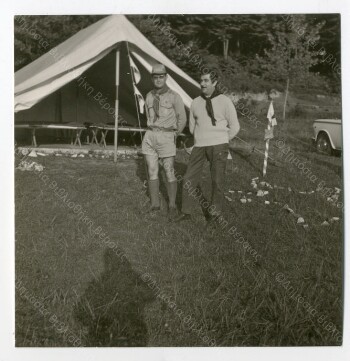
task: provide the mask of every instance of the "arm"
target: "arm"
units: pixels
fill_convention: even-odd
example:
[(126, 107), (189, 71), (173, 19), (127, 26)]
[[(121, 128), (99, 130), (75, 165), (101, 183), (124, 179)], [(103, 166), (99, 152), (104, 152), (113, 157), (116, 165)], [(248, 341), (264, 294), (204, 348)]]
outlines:
[(181, 97), (177, 94), (176, 94), (175, 98), (174, 107), (177, 120), (177, 132), (178, 134), (182, 132), (187, 122), (185, 109), (184, 104)]
[(149, 108), (148, 107), (150, 94), (149, 92), (146, 96), (145, 105), (146, 112), (147, 122), (147, 126), (150, 126), (151, 124), (150, 116), (149, 112)]
[(229, 133), (229, 140), (232, 140), (238, 133), (240, 129), (240, 125), (239, 124), (236, 110), (231, 100), (227, 98), (227, 102), (226, 113), (228, 123)]
[(193, 102), (192, 102), (190, 110), (189, 125), (189, 129), (191, 134), (194, 134), (195, 124), (195, 119), (193, 113)]

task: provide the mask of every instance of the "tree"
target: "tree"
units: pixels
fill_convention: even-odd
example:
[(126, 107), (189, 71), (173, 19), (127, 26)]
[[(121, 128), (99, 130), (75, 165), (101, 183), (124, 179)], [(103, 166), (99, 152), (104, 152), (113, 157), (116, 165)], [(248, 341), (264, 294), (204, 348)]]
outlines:
[(280, 21), (276, 22), (273, 27), (273, 33), (268, 33), (268, 39), (270, 43), (270, 49), (265, 49), (265, 57), (260, 59), (262, 67), (265, 71), (265, 78), (279, 82), (285, 82), (286, 86), (285, 91), (285, 98), (283, 112), (283, 121), (285, 118), (285, 113), (288, 95), (290, 87), (297, 85), (305, 81), (310, 75), (310, 69), (320, 62), (319, 54), (317, 48), (314, 50), (316, 44), (320, 38), (319, 32), (325, 23), (318, 23), (312, 26), (306, 20), (306, 15), (289, 15), (282, 16)]

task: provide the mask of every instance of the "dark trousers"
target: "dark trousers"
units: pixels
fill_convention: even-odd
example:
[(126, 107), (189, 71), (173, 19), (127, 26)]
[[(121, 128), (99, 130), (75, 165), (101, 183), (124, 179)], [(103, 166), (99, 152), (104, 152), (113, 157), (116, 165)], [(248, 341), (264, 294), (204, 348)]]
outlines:
[[(214, 210), (215, 213), (221, 213), (224, 195), (224, 191), (223, 188), (224, 184), (226, 163), (228, 154), (228, 144), (226, 143), (212, 146), (200, 147), (194, 147), (192, 151), (186, 173), (183, 180), (182, 199), (182, 212), (186, 214), (191, 214), (193, 205), (198, 202), (204, 211), (209, 209)], [(199, 187), (203, 166), (206, 160), (208, 160), (210, 164), (210, 168), (212, 183), (212, 191), (210, 204), (205, 200)]]

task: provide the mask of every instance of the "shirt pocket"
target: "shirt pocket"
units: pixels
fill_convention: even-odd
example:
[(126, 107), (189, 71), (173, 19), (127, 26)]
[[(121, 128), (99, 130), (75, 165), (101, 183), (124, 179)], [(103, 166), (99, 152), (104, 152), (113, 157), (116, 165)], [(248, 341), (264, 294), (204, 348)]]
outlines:
[(169, 116), (172, 112), (173, 106), (170, 100), (171, 99), (166, 98), (165, 99), (161, 99), (160, 103), (160, 107), (159, 112), (160, 110), (160, 116)]

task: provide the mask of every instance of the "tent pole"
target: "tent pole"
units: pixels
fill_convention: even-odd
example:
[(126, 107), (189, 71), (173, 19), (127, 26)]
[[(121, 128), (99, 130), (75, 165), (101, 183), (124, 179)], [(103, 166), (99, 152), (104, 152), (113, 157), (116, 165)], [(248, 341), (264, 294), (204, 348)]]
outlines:
[[(132, 78), (133, 86), (136, 87), (136, 83), (133, 70), (131, 66), (131, 57), (129, 49), (128, 42), (126, 42), (128, 55), (129, 64), (131, 77)], [(139, 116), (138, 101), (137, 96), (135, 92), (135, 88), (133, 88), (135, 101), (135, 106), (136, 106), (138, 121), (140, 131), (141, 130), (140, 115)], [(141, 141), (143, 140), (143, 136), (141, 131), (140, 133)]]
[(116, 89), (115, 110), (115, 122), (114, 143), (114, 161), (116, 164), (117, 160), (117, 156), (118, 136), (118, 128), (119, 108), (119, 84), (120, 76), (119, 72), (120, 66), (120, 50), (121, 49), (117, 48), (116, 53), (116, 80)]

